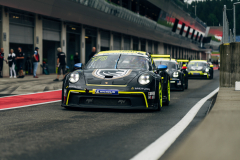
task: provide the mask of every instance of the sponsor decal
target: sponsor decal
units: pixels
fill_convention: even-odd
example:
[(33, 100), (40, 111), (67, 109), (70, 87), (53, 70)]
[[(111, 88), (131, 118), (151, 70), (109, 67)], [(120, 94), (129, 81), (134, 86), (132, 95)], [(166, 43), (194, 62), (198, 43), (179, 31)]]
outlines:
[(123, 104), (127, 101), (125, 100), (119, 100), (118, 103)]
[(93, 102), (93, 99), (86, 99), (86, 101), (88, 104)]
[(138, 90), (150, 91), (150, 88), (146, 88), (136, 87), (133, 89)]
[(113, 90), (99, 89), (93, 89), (93, 93), (91, 94), (105, 94), (114, 95), (118, 95), (118, 90)]
[(132, 87), (131, 90), (134, 90), (134, 87)]
[[(101, 79), (109, 80), (122, 78), (127, 76), (130, 75), (131, 71), (132, 73), (132, 70), (120, 69), (97, 69), (93, 71), (92, 74), (94, 76)], [(106, 77), (107, 75), (107, 79)]]

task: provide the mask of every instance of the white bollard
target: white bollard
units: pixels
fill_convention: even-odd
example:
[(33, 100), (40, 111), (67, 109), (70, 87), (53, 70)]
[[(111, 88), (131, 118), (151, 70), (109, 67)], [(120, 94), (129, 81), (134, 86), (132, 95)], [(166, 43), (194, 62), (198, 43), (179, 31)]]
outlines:
[(235, 91), (240, 91), (240, 81), (236, 81), (235, 84)]

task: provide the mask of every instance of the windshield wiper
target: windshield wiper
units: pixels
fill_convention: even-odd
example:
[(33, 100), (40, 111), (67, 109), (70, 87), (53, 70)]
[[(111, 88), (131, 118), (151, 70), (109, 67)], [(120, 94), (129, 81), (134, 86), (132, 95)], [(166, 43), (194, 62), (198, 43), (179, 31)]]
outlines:
[(117, 68), (117, 66), (121, 56), (121, 53), (116, 63), (115, 68), (116, 70)]

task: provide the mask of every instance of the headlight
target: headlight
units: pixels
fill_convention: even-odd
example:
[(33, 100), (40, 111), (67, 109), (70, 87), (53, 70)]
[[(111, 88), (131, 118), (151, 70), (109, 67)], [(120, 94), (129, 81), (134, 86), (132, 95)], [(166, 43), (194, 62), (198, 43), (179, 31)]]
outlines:
[(209, 72), (209, 68), (207, 68), (206, 67), (205, 72)]
[(178, 75), (179, 77), (178, 72), (174, 72), (173, 75), (173, 77), (178, 77)]
[(148, 74), (143, 74), (139, 77), (138, 81), (140, 84), (145, 85), (149, 83), (150, 83), (150, 75)]
[(76, 83), (79, 79), (79, 73), (78, 72), (75, 72), (71, 73), (69, 80), (71, 83)]

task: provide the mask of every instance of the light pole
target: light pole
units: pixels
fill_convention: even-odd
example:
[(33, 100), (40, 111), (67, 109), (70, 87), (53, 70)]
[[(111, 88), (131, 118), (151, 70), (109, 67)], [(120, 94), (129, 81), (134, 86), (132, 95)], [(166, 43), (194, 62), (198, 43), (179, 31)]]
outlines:
[(234, 24), (233, 30), (234, 34), (234, 38), (233, 41), (236, 42), (236, 16), (235, 9), (235, 5), (240, 4), (240, 2), (237, 2), (233, 4), (233, 10)]

